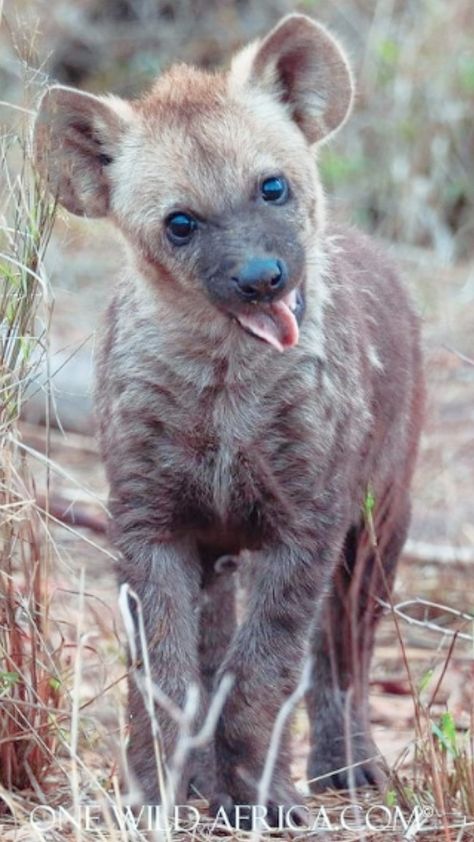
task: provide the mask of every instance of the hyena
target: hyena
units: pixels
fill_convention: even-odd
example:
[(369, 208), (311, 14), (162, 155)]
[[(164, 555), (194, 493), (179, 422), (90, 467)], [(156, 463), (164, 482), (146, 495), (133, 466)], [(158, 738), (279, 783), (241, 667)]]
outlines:
[[(128, 258), (99, 336), (96, 401), (102, 450), (109, 482), (113, 541), (119, 554), (118, 577), (141, 598), (153, 679), (174, 702), (182, 706), (191, 683), (199, 686), (203, 719), (207, 700), (225, 673), (235, 680), (218, 722), (212, 747), (183, 772), (178, 798), (184, 798), (192, 782), (226, 805), (254, 804), (277, 713), (298, 684), (306, 651), (312, 652), (312, 677), (306, 699), (311, 733), (308, 775), (314, 789), (348, 786), (350, 764), (355, 785), (382, 783), (383, 775), (368, 723), (368, 673), (376, 622), (389, 590), (409, 523), (409, 488), (419, 433), (423, 394), (418, 323), (395, 271), (372, 240), (356, 231), (330, 224), (316, 165), (316, 148), (343, 125), (351, 109), (354, 83), (342, 48), (325, 29), (306, 16), (294, 14), (283, 19), (268, 35), (237, 54), (227, 71), (210, 73), (184, 65), (172, 66), (141, 98), (130, 101), (52, 86), (42, 99), (36, 131), (37, 162), (59, 202), (75, 215), (110, 218), (125, 237)], [(159, 799), (149, 719), (135, 682), (129, 682), (130, 761), (148, 804)], [(289, 774), (289, 732), (282, 737), (268, 797), (268, 810), (298, 801)], [(237, 623), (235, 578), (218, 559), (248, 557), (246, 611)], [(172, 757), (178, 728), (167, 712), (157, 710), (164, 756)]]

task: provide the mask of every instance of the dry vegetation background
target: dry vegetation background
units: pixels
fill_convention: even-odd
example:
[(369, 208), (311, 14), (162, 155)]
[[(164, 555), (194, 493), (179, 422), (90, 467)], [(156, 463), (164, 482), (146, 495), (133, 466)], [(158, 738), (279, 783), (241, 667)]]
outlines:
[[(106, 223), (89, 223), (58, 213), (52, 233), (52, 211), (31, 171), (26, 127), (48, 77), (89, 90), (134, 96), (175, 58), (213, 67), (224, 64), (234, 49), (265, 30), (287, 11), (302, 10), (327, 23), (345, 41), (359, 82), (355, 113), (337, 140), (321, 151), (321, 169), (334, 212), (383, 238), (400, 263), (422, 315), (429, 391), (428, 415), (414, 487), (414, 525), (397, 580), (394, 612), (388, 610), (379, 637), (372, 677), (372, 719), (378, 744), (395, 772), (384, 803), (409, 810), (420, 803), (435, 811), (424, 831), (410, 838), (459, 842), (474, 839), (473, 723), (474, 469), (474, 12), (473, 0), (267, 0), (14, 0), (4, 6), (0, 34), (0, 119), (2, 123), (0, 197), (0, 840), (138, 839), (140, 834), (116, 829), (112, 811), (118, 788), (119, 747), (124, 743), (125, 658), (109, 547), (99, 530), (105, 519), (106, 488), (94, 440), (89, 391), (94, 334), (122, 260), (120, 245)], [(303, 786), (307, 723), (299, 711), (295, 721), (295, 775)], [(102, 829), (90, 832), (73, 824), (85, 804), (103, 813)], [(51, 828), (48, 814), (30, 812), (42, 804), (69, 809), (73, 819)], [(336, 812), (346, 796), (327, 796), (321, 801)], [(365, 839), (402, 839), (402, 834), (366, 832)], [(365, 835), (334, 833), (335, 842)], [(367, 795), (368, 803), (381, 803), (379, 796)], [(205, 825), (194, 838), (207, 838)]]

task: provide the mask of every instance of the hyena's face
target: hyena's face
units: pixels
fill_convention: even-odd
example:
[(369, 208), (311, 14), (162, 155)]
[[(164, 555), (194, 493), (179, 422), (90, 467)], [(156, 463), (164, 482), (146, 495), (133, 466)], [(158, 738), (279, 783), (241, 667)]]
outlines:
[(296, 343), (304, 306), (304, 289), (309, 247), (322, 232), (324, 208), (311, 146), (333, 132), (345, 119), (352, 100), (352, 84), (347, 65), (338, 45), (323, 29), (304, 16), (294, 15), (284, 20), (263, 42), (254, 44), (237, 56), (229, 72), (214, 76), (180, 65), (161, 77), (147, 96), (131, 104), (115, 98), (97, 98), (62, 88), (53, 88), (43, 99), (37, 130), (38, 158), (61, 202), (71, 211), (92, 216), (109, 214), (133, 244), (143, 274), (158, 291), (175, 287), (177, 301), (194, 301), (198, 313), (208, 301), (227, 317), (237, 320), (244, 330), (282, 350)]
[[(112, 196), (112, 212), (121, 229), (130, 236), (144, 255), (151, 281), (160, 286), (166, 276), (169, 284), (180, 287), (194, 304), (200, 295), (230, 318), (235, 318), (245, 328), (279, 348), (294, 344), (303, 308), (306, 245), (320, 218), (319, 191), (315, 167), (302, 132), (287, 118), (283, 107), (269, 98), (231, 95), (229, 78), (210, 77), (186, 67), (161, 79), (148, 99), (137, 106), (137, 120), (125, 146), (110, 167), (117, 186)], [(160, 268), (155, 278), (152, 269)]]

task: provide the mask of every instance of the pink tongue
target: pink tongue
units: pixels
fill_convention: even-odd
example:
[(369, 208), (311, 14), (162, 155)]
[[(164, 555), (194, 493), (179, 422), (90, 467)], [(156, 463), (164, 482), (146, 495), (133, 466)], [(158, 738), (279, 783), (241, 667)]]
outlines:
[(247, 314), (240, 314), (237, 318), (241, 325), (256, 336), (264, 340), (281, 352), (298, 344), (299, 336), (299, 326), (290, 305), (296, 301), (296, 296), (293, 292), (262, 310), (256, 304), (254, 312)]

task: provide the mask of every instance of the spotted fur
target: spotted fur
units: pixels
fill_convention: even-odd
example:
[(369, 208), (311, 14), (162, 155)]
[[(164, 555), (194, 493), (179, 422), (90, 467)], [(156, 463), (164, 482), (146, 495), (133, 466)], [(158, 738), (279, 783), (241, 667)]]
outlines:
[[(312, 743), (308, 777), (326, 776), (322, 785), (347, 786), (347, 772), (330, 772), (346, 765), (348, 743), (358, 783), (380, 781), (367, 717), (367, 681), (380, 593), (386, 597), (409, 521), (409, 487), (419, 432), (423, 393), (417, 321), (396, 273), (374, 242), (354, 230), (334, 228), (326, 219), (325, 199), (318, 179), (314, 146), (341, 126), (350, 111), (353, 84), (342, 49), (325, 30), (304, 16), (292, 15), (235, 59), (229, 71), (213, 75), (181, 64), (164, 74), (142, 99), (128, 103), (53, 87), (43, 100), (36, 130), (38, 163), (62, 202), (74, 213), (109, 216), (125, 236), (128, 260), (99, 337), (96, 401), (102, 450), (110, 486), (113, 540), (120, 555), (117, 575), (141, 596), (155, 681), (175, 702), (182, 705), (191, 682), (200, 685), (203, 716), (208, 694), (223, 673), (231, 672), (236, 680), (219, 722), (214, 744), (185, 771), (178, 797), (184, 797), (192, 780), (225, 805), (254, 802), (275, 719), (284, 699), (294, 690), (309, 645), (314, 655), (312, 685), (308, 695)], [(242, 330), (225, 289), (232, 267), (253, 254), (279, 254), (306, 304), (298, 345), (281, 353)], [(130, 761), (148, 802), (159, 798), (149, 722), (134, 682), (130, 682)], [(180, 208), (192, 212), (201, 222), (198, 236), (185, 248), (175, 248), (166, 237), (166, 215)], [(288, 734), (284, 734), (267, 806), (289, 805), (297, 799), (289, 777)], [(248, 556), (246, 614), (237, 628), (234, 577), (215, 561), (226, 554)], [(258, 180), (276, 173), (287, 177), (292, 195), (283, 207), (265, 207), (258, 198)], [(369, 488), (375, 500), (375, 522), (385, 574), (379, 567), (367, 533), (362, 508)], [(172, 756), (177, 725), (162, 711), (158, 712), (165, 757)]]

